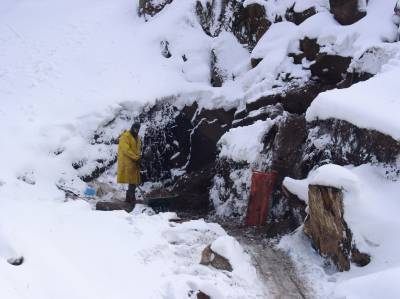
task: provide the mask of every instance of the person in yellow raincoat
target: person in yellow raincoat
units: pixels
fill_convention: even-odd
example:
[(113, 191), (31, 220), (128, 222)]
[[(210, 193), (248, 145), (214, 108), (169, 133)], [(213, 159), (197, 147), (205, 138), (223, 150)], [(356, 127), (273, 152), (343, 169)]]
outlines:
[(128, 184), (128, 189), (126, 193), (126, 201), (134, 205), (135, 205), (136, 201), (135, 192), (137, 184), (138, 186), (141, 182), (140, 170), (141, 150), (141, 141), (138, 135), (140, 128), (140, 123), (134, 123), (130, 129), (122, 133), (119, 139), (118, 152), (118, 159), (117, 182), (123, 184)]

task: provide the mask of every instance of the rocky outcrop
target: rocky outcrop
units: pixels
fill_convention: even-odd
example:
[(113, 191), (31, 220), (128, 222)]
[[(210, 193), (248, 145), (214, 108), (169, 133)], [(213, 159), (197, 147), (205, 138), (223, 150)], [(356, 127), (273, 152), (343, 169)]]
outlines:
[(351, 57), (345, 57), (337, 55), (333, 55), (322, 53), (317, 55), (315, 62), (310, 67), (311, 72), (313, 76), (317, 77), (317, 80), (328, 86), (331, 85), (335, 85), (344, 80), (346, 73), (351, 61)]
[[(252, 50), (262, 36), (267, 30), (272, 23), (267, 18), (265, 9), (262, 5), (255, 3), (243, 7), (243, 0), (236, 0), (220, 1), (217, 6), (217, 0), (211, 0), (213, 1), (208, 1), (204, 7), (201, 1), (196, 1), (196, 12), (200, 23), (205, 33), (213, 37), (218, 36), (222, 29), (234, 34), (240, 43), (247, 45), (250, 51)], [(220, 8), (218, 11), (216, 7)]]
[(398, 155), (400, 154), (400, 143), (389, 136), (374, 130), (363, 129), (355, 126), (348, 122), (342, 120), (332, 119), (315, 121), (308, 125), (308, 134), (303, 160), (304, 167), (307, 171), (318, 165), (328, 163), (332, 163), (340, 165), (347, 165), (351, 164), (356, 166), (367, 163), (375, 163), (394, 164)]
[(337, 21), (342, 25), (350, 25), (358, 21), (366, 15), (366, 12), (360, 9), (360, 2), (364, 1), (362, 0), (329, 0), (331, 13), (332, 13)]
[(161, 11), (166, 5), (171, 3), (174, 0), (139, 0), (139, 10), (138, 12), (140, 16), (144, 16), (145, 18), (150, 17), (152, 17)]
[(201, 108), (196, 111), (196, 116), (192, 119), (194, 129), (191, 133), (191, 150), (187, 168), (190, 171), (201, 169), (205, 166), (215, 162), (217, 151), (217, 142), (224, 133), (230, 129), (233, 121), (236, 108), (226, 110), (223, 108), (207, 109)]
[(218, 66), (217, 56), (216, 55), (214, 50), (212, 50), (211, 53), (211, 57), (210, 78), (210, 82), (213, 87), (221, 87), (224, 81), (224, 79), (221, 71)]
[[(208, 35), (213, 37), (217, 36), (220, 32), (222, 24), (221, 22), (222, 14), (218, 14), (215, 8), (216, 4), (215, 0), (205, 2), (205, 6), (204, 8), (202, 1), (196, 1), (196, 13), (199, 19), (199, 22), (202, 27), (203, 31)], [(223, 8), (225, 11), (225, 4)]]
[(271, 105), (275, 105), (279, 103), (283, 106), (284, 110), (291, 113), (301, 114), (305, 112), (311, 103), (324, 88), (320, 83), (313, 81), (309, 81), (308, 83), (301, 86), (292, 86), (283, 92), (261, 97), (254, 101), (246, 103), (246, 111), (248, 112), (252, 111)]
[(272, 23), (267, 19), (265, 8), (259, 4), (255, 3), (246, 6), (246, 7), (236, 5), (237, 8), (233, 11), (233, 18), (231, 26), (231, 29), (233, 33), (237, 38), (239, 42), (243, 44), (247, 44), (248, 48), (252, 50), (262, 36), (268, 29)]
[(231, 272), (233, 269), (229, 261), (229, 260), (215, 252), (211, 249), (211, 245), (209, 245), (203, 250), (202, 254), (200, 264), (208, 266), (210, 265), (215, 268), (217, 269)]
[(303, 22), (310, 17), (316, 14), (316, 10), (315, 7), (310, 7), (304, 10), (299, 12), (294, 10), (295, 5), (294, 5), (288, 9), (287, 10), (285, 14), (285, 18), (287, 21), (295, 23), (297, 25), (301, 24)]
[(302, 178), (307, 174), (303, 171), (301, 163), (303, 152), (303, 147), (307, 138), (306, 122), (303, 115), (297, 115), (289, 114), (285, 116), (270, 129), (264, 140), (264, 147), (262, 152), (265, 156), (270, 152), (271, 158), (264, 167), (272, 169), (277, 172), (277, 182), (280, 184), (286, 176), (294, 178)]
[(307, 218), (304, 225), (304, 231), (310, 238), (314, 246), (322, 256), (329, 258), (337, 267), (339, 271), (345, 271), (349, 270), (351, 261), (356, 262), (360, 265), (364, 265), (369, 263), (369, 256), (365, 254), (361, 254), (356, 248), (352, 239), (352, 233), (343, 217), (344, 212), (343, 203), (343, 194), (341, 190), (336, 188), (316, 185), (309, 185), (309, 201), (308, 206), (309, 210)]

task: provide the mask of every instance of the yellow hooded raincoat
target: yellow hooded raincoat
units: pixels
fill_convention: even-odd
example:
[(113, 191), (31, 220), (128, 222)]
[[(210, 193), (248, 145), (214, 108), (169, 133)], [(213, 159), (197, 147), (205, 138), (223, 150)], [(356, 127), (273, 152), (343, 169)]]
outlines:
[(134, 138), (130, 132), (131, 131), (126, 131), (119, 137), (118, 154), (118, 161), (117, 182), (122, 183), (138, 185), (141, 181), (140, 172), (141, 144), (140, 138)]

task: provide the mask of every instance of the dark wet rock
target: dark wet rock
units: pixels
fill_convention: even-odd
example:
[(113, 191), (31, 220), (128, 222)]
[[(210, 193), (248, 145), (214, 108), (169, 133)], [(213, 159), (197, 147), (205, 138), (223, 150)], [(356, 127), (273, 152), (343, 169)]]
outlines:
[(352, 250), (351, 258), (351, 262), (356, 264), (357, 266), (362, 267), (363, 267), (369, 264), (371, 260), (371, 256), (370, 255), (365, 253), (361, 253), (357, 248), (353, 247)]
[(400, 152), (400, 143), (389, 136), (374, 130), (363, 129), (342, 120), (332, 119), (315, 121), (308, 124), (308, 135), (303, 160), (304, 168), (310, 170), (314, 167), (328, 163), (332, 163), (340, 165), (353, 165), (358, 166), (367, 163), (375, 163), (394, 164)]
[(219, 270), (229, 271), (229, 272), (233, 271), (233, 269), (229, 261), (229, 260), (215, 252), (211, 249), (211, 245), (209, 245), (203, 250), (202, 254), (200, 264), (207, 266), (211, 265), (213, 267)]
[(201, 291), (198, 291), (196, 295), (197, 297), (197, 299), (211, 299), (211, 297), (205, 293)]
[[(327, 257), (335, 264), (339, 271), (349, 271), (352, 258), (352, 252), (358, 252), (352, 240), (352, 233), (344, 219), (343, 194), (341, 190), (336, 188), (324, 186), (309, 185), (309, 201), (308, 205), (309, 213), (304, 225), (304, 233), (309, 236), (313, 245), (323, 257)], [(353, 259), (359, 262), (360, 265), (367, 262), (366, 254), (360, 254)]]
[(344, 79), (340, 82), (336, 84), (336, 86), (338, 89), (347, 88), (354, 84), (358, 83), (359, 82), (365, 81), (373, 77), (373, 74), (372, 74), (365, 72), (360, 73), (354, 72), (346, 72), (348, 73), (344, 74)]
[(288, 9), (285, 14), (285, 18), (287, 21), (295, 23), (297, 25), (301, 24), (303, 22), (310, 17), (316, 14), (316, 10), (315, 7), (311, 7), (306, 9), (306, 10), (300, 12), (296, 12), (294, 9), (294, 5)]
[[(215, 5), (216, 1), (214, 0), (212, 1), (208, 1), (206, 2), (206, 6), (204, 7), (201, 1), (197, 1), (196, 4), (196, 13), (199, 19), (199, 22), (202, 27), (204, 32), (208, 35), (214, 37), (218, 35), (220, 31), (221, 27), (221, 15), (216, 16), (215, 13)], [(225, 4), (223, 7), (225, 8)]]
[(155, 0), (139, 0), (139, 12), (138, 12), (140, 16), (144, 16), (145, 18), (149, 16), (152, 17), (161, 11), (166, 5), (171, 3), (174, 0), (161, 0), (163, 1)]
[(252, 67), (253, 68), (254, 68), (264, 59), (262, 58), (251, 58), (250, 62)]
[(189, 157), (191, 147), (190, 142), (190, 136), (193, 125), (191, 121), (197, 108), (196, 104), (184, 107), (180, 110), (173, 104), (173, 100), (166, 99), (157, 102), (156, 104), (148, 107), (141, 113), (140, 118), (142, 124), (147, 125), (142, 142), (142, 148), (144, 159), (142, 159), (142, 169), (144, 170), (143, 177), (144, 181), (158, 181), (171, 178), (171, 169), (184, 167), (187, 162)]
[(320, 51), (320, 47), (318, 43), (317, 44), (317, 39), (311, 39), (307, 37), (303, 38), (303, 39), (299, 40), (299, 48), (300, 52), (298, 53), (289, 53), (288, 56), (293, 58), (294, 62), (294, 64), (302, 64), (303, 58), (305, 58), (309, 61), (313, 61), (316, 60), (317, 56), (318, 55)]
[(221, 87), (224, 81), (224, 79), (221, 71), (218, 66), (218, 59), (216, 55), (214, 50), (212, 50), (211, 53), (211, 58), (210, 77), (210, 82), (213, 87)]
[(196, 12), (200, 23), (205, 33), (213, 37), (218, 36), (222, 29), (231, 32), (235, 35), (239, 42), (248, 46), (249, 50), (252, 50), (262, 36), (267, 30), (272, 23), (267, 18), (264, 6), (255, 3), (244, 7), (242, 0), (221, 1), (222, 6), (220, 11), (216, 13), (216, 1), (207, 2), (205, 8), (200, 1), (196, 1)]
[(232, 124), (232, 127), (247, 126), (252, 124), (259, 120), (274, 119), (279, 116), (283, 114), (284, 110), (282, 104), (279, 103), (275, 105), (267, 105), (269, 106), (262, 107), (249, 113), (248, 114), (246, 110), (245, 109), (243, 113), (235, 114), (235, 119)]
[(247, 44), (250, 50), (252, 50), (263, 35), (267, 31), (271, 24), (271, 22), (267, 19), (266, 14), (265, 7), (259, 4), (255, 3), (249, 5), (245, 7), (237, 5), (238, 9), (234, 10), (232, 24), (232, 30), (233, 34), (237, 37), (238, 41), (243, 44)]
[(286, 217), (290, 222), (288, 227), (286, 228), (290, 231), (292, 231), (302, 225), (306, 217), (306, 203), (295, 195), (290, 192), (283, 186), (281, 191), (283, 196), (287, 201), (287, 206), (289, 207), (288, 212), (289, 213)]
[(281, 103), (285, 110), (291, 113), (295, 113), (299, 114), (304, 113), (319, 93), (323, 90), (323, 86), (317, 82), (310, 81), (310, 82), (302, 86), (297, 86), (289, 88), (288, 90), (284, 92), (261, 97), (255, 101), (246, 104), (246, 110), (251, 111), (256, 110), (262, 107), (270, 105), (274, 105), (278, 103)]
[(317, 57), (317, 55), (320, 51), (320, 46), (317, 42), (317, 39), (311, 39), (307, 37), (305, 37), (299, 41), (299, 45), (300, 51), (302, 51), (304, 53), (304, 57), (308, 59), (310, 61), (314, 61)]
[(302, 168), (301, 162), (303, 154), (303, 147), (307, 139), (306, 121), (304, 115), (297, 115), (289, 114), (284, 117), (271, 128), (264, 138), (264, 144), (263, 153), (266, 154), (270, 153), (271, 159), (265, 167), (277, 171), (277, 181), (279, 185), (286, 176), (294, 178), (303, 178), (305, 174)]
[(318, 56), (314, 64), (311, 65), (310, 68), (312, 75), (318, 78), (319, 81), (326, 85), (335, 85), (343, 80), (351, 61), (351, 57), (343, 57), (338, 55), (322, 54), (318, 55)]
[(199, 170), (184, 174), (176, 179), (173, 185), (170, 189), (172, 193), (179, 195), (172, 200), (168, 208), (170, 210), (185, 213), (207, 214), (211, 209), (209, 197), (209, 192), (215, 172), (212, 164)]
[(220, 108), (215, 110), (203, 109), (196, 115), (194, 120), (195, 126), (191, 135), (191, 149), (189, 161), (186, 169), (190, 172), (201, 169), (205, 166), (215, 162), (217, 151), (217, 143), (220, 138), (231, 126), (236, 109), (227, 110)]
[(331, 13), (332, 13), (337, 21), (342, 25), (350, 25), (358, 21), (366, 15), (366, 12), (359, 9), (359, 0), (329, 0)]

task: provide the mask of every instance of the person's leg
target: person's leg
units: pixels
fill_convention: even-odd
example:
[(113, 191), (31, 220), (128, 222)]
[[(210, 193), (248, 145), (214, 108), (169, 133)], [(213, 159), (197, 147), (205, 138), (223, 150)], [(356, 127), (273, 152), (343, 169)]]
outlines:
[(136, 202), (136, 198), (135, 193), (136, 185), (130, 184), (129, 183), (128, 189), (126, 193), (126, 201), (130, 203), (135, 204)]

